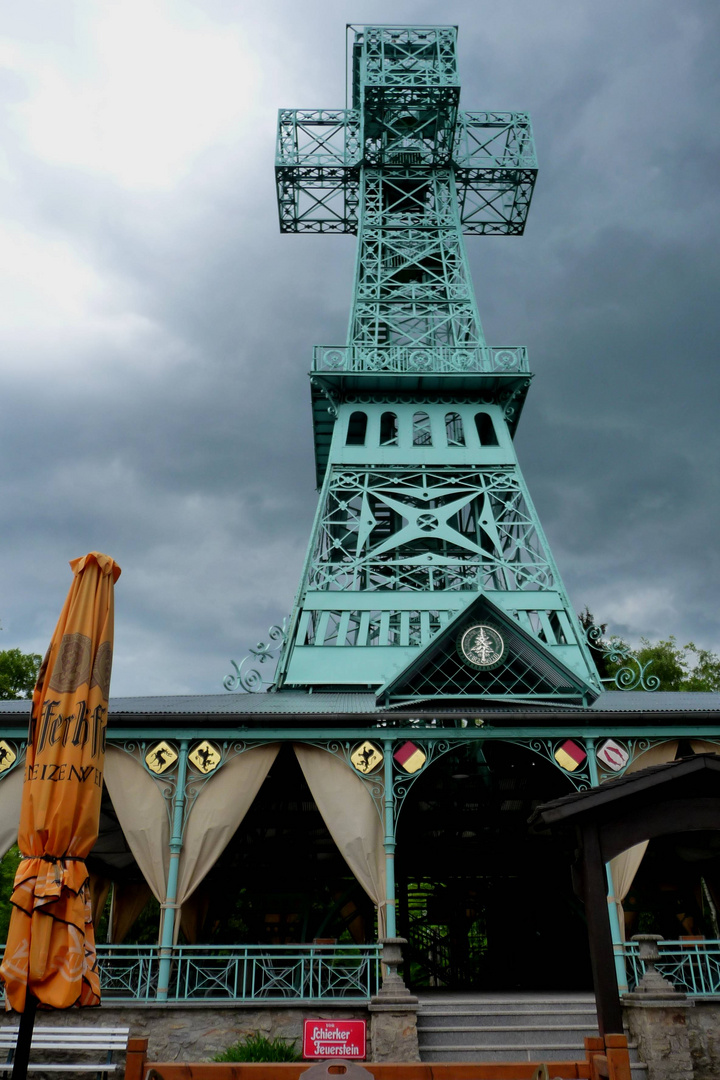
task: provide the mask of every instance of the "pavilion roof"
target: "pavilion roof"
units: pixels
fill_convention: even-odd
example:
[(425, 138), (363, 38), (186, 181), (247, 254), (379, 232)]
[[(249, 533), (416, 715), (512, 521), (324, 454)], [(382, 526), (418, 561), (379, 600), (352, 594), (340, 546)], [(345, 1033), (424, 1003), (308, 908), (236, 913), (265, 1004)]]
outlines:
[[(308, 717), (357, 717), (442, 715), (491, 719), (495, 721), (539, 720), (546, 716), (556, 723), (561, 716), (595, 723), (606, 716), (615, 724), (621, 716), (641, 715), (646, 721), (656, 716), (666, 722), (674, 716), (701, 714), (720, 720), (720, 693), (702, 692), (684, 692), (608, 691), (601, 693), (592, 706), (562, 706), (555, 703), (514, 702), (505, 704), (500, 701), (471, 697), (464, 701), (435, 698), (410, 702), (388, 707), (379, 706), (374, 692), (352, 692), (332, 691), (308, 693), (299, 690), (277, 693), (225, 693), (206, 695), (148, 695), (110, 698), (109, 714), (112, 719), (168, 716), (199, 717), (205, 716), (258, 718), (303, 716)], [(27, 717), (29, 710), (29, 700), (0, 701), (0, 717)]]
[(628, 812), (638, 804), (667, 799), (669, 795), (703, 797), (705, 790), (714, 795), (720, 794), (720, 753), (702, 753), (686, 757), (679, 760), (647, 767), (611, 780), (596, 787), (573, 793), (539, 805), (530, 818), (530, 823), (540, 823), (549, 827), (570, 824), (593, 818), (606, 821), (618, 814)]

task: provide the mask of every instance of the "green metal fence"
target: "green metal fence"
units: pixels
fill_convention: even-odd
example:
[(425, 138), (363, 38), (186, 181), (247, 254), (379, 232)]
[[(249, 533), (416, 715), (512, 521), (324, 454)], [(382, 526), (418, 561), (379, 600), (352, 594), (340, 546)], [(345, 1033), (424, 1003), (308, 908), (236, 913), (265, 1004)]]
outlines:
[[(665, 940), (658, 943), (660, 959), (654, 966), (660, 974), (674, 984), (676, 990), (697, 997), (710, 997), (720, 995), (720, 940), (677, 941)], [(629, 991), (634, 989), (644, 973), (644, 963), (639, 959), (639, 943), (631, 941), (624, 944), (623, 949), (625, 957)]]
[[(171, 953), (168, 1001), (181, 1002), (192, 1000), (270, 1001), (365, 1002), (379, 991), (379, 945), (295, 945), (175, 946)], [(97, 946), (103, 1000), (150, 1002), (156, 999), (161, 949), (155, 945), (106, 945)]]

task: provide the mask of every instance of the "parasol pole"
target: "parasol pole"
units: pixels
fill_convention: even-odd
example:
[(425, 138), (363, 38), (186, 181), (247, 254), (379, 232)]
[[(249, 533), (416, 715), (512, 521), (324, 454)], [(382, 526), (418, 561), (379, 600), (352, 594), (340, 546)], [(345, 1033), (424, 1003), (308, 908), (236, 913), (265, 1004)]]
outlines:
[(19, 1031), (13, 1063), (11, 1080), (26, 1080), (28, 1071), (28, 1065), (35, 1019), (38, 1003), (38, 999), (28, 990), (26, 994), (25, 1006), (20, 1018)]

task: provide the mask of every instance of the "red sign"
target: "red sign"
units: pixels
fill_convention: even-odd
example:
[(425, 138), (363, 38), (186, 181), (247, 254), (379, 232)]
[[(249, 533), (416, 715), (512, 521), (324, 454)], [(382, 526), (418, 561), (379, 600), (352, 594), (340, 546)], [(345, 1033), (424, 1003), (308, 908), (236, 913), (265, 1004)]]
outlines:
[(303, 1057), (307, 1059), (318, 1058), (333, 1058), (364, 1059), (366, 1055), (366, 1020), (304, 1020)]

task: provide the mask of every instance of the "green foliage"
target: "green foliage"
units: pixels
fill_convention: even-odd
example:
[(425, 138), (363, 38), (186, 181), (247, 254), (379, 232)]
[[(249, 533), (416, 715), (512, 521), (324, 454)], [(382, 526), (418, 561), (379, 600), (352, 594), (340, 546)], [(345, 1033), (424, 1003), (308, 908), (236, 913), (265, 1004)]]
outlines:
[[(642, 638), (640, 646), (634, 653), (643, 668), (652, 660), (646, 675), (656, 675), (660, 681), (659, 689), (663, 691), (720, 691), (720, 656), (707, 650), (699, 648), (692, 642), (680, 647), (672, 634), (668, 639), (652, 642), (646, 638)], [(614, 661), (606, 658), (606, 667), (610, 678), (614, 677), (618, 670), (625, 665), (621, 660)]]
[(237, 1043), (230, 1046), (221, 1054), (216, 1055), (212, 1060), (217, 1062), (294, 1062), (302, 1060), (301, 1055), (295, 1051), (295, 1039), (291, 1040), (280, 1037), (270, 1039), (256, 1031), (248, 1035)]
[(6, 942), (12, 907), (10, 903), (10, 897), (16, 872), (20, 861), (20, 852), (18, 846), (14, 845), (0, 861), (0, 942)]
[(36, 681), (42, 658), (39, 654), (24, 654), (18, 648), (0, 651), (0, 699), (7, 700), (15, 700), (30, 697)]

